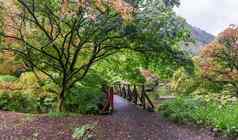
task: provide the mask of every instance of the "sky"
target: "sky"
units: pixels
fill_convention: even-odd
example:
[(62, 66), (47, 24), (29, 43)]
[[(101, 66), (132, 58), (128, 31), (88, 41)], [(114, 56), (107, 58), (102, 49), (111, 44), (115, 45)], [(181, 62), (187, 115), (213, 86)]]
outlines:
[(235, 24), (238, 25), (238, 0), (180, 0), (181, 4), (179, 8), (175, 8), (176, 13), (180, 16), (184, 17), (187, 21), (189, 23), (194, 26), (198, 27), (206, 31), (215, 35), (222, 31), (231, 24)]

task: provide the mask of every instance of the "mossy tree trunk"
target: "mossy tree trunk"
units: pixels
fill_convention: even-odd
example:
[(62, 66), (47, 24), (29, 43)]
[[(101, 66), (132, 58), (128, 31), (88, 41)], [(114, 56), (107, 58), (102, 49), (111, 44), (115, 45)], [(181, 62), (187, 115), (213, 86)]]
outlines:
[(65, 86), (63, 86), (60, 91), (58, 97), (58, 104), (56, 110), (58, 112), (63, 112), (64, 110), (64, 102), (66, 90), (65, 91)]

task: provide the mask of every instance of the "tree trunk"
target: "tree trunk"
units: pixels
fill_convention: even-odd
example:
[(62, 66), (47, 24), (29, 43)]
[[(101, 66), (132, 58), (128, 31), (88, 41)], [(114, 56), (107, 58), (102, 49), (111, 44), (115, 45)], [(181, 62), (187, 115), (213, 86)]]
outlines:
[(58, 98), (58, 101), (57, 112), (63, 112), (64, 110), (64, 98), (65, 92), (65, 88), (64, 85), (60, 92), (60, 94)]
[(64, 110), (64, 99), (60, 98), (59, 99), (58, 101), (57, 112), (63, 112)]

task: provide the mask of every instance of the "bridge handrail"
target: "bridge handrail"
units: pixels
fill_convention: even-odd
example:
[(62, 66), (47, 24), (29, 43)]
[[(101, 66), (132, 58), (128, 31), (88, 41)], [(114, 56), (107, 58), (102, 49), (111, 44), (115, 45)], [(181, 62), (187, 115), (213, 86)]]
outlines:
[[(154, 105), (147, 94), (145, 88), (145, 84), (137, 84), (123, 83), (117, 82), (112, 85), (112, 86), (114, 94), (116, 94), (125, 98), (137, 105), (139, 105), (143, 107), (143, 109), (148, 109), (149, 111), (153, 111), (154, 109)], [(139, 87), (141, 90), (141, 92), (138, 91)], [(133, 90), (130, 88), (133, 87)], [(140, 104), (137, 102), (140, 101)]]

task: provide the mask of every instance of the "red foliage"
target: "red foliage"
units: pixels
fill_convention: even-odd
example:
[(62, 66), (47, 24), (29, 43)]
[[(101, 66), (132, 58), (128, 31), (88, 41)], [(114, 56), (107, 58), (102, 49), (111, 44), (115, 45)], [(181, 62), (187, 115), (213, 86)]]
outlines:
[(225, 30), (221, 33), (220, 33), (215, 41), (209, 44), (202, 50), (201, 57), (201, 67), (204, 77), (209, 77), (210, 79), (222, 81), (237, 81), (238, 79), (238, 26), (236, 26), (232, 25)]

